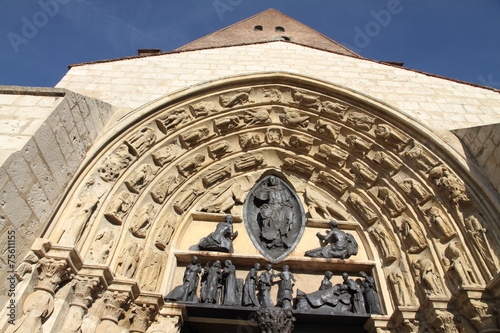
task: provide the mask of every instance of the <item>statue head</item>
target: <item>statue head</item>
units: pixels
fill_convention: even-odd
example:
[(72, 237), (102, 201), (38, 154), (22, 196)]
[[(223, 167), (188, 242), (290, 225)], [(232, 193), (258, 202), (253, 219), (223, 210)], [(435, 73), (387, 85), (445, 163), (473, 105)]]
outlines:
[(220, 260), (216, 260), (213, 265), (213, 266), (217, 267), (221, 267), (221, 261)]
[(333, 277), (333, 273), (330, 271), (326, 271), (325, 273), (325, 277), (329, 280)]
[(269, 263), (266, 267), (266, 270), (269, 271), (272, 269), (272, 265), (270, 264)]
[(347, 272), (343, 272), (345, 273), (342, 273), (342, 277), (344, 281), (347, 281), (349, 277), (348, 273)]
[(260, 269), (261, 265), (259, 263), (255, 263), (254, 266), (255, 269), (258, 270)]
[(192, 259), (191, 263), (193, 264), (197, 264), (198, 262), (198, 257), (197, 256), (193, 256)]
[(274, 186), (276, 186), (278, 181), (278, 178), (275, 176), (270, 176), (268, 181), (269, 183), (269, 185)]
[(233, 216), (231, 215), (226, 215), (225, 218), (225, 222), (232, 224), (233, 224), (234, 220)]
[(289, 270), (289, 266), (288, 265), (284, 265), (282, 269), (284, 270), (282, 271), (288, 271)]
[(368, 279), (368, 275), (363, 271), (360, 271), (359, 274), (360, 276), (366, 279), (367, 277)]
[(331, 220), (329, 223), (330, 228), (333, 229), (338, 227), (338, 224), (336, 220)]
[(226, 260), (225, 263), (226, 268), (227, 267), (232, 266), (232, 264), (231, 260)]

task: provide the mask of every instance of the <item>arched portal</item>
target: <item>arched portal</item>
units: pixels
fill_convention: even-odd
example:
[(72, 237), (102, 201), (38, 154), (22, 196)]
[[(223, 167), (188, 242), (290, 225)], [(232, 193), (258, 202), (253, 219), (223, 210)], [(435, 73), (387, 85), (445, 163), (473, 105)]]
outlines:
[[(152, 330), (150, 320), (156, 319), (159, 333), (181, 325), (181, 318), (197, 318), (193, 323), (205, 320), (197, 305), (163, 302), (163, 296), (182, 282), (184, 271), (195, 254), (203, 264), (230, 259), (236, 268), (236, 276), (243, 280), (255, 262), (265, 266), (269, 262), (252, 240), (260, 235), (250, 235), (244, 225), (244, 204), (256, 182), (270, 175), (279, 176), (304, 208), (305, 223), (294, 246), (275, 262), (274, 269), (280, 272), (286, 264), (296, 277), (295, 288), (307, 294), (317, 290), (325, 271), (334, 272), (332, 282), (342, 284), (342, 272), (362, 281), (361, 270), (369, 274), (377, 291), (382, 314), (365, 315), (366, 328), (405, 331), (418, 326), (434, 330), (457, 331), (457, 325), (480, 331), (485, 324), (494, 328), (492, 282), (498, 275), (498, 227), (495, 221), (499, 214), (497, 205), (467, 171), (464, 161), (429, 131), (391, 107), (351, 90), (311, 79), (283, 73), (264, 74), (231, 78), (194, 87), (160, 99), (122, 118), (90, 153), (42, 240), (33, 248), (43, 270), (52, 271), (57, 263), (59, 279), (46, 289), (52, 294), (71, 275), (76, 287), (64, 286), (66, 294), (55, 295), (69, 303), (72, 320), (65, 320), (64, 307), (56, 307), (52, 317), (60, 318), (60, 328), (72, 325), (118, 332), (118, 326), (136, 331)], [(351, 235), (357, 245), (356, 253), (347, 258), (309, 257), (306, 252), (323, 245), (315, 234), (325, 232), (331, 219), (337, 220), (339, 229)], [(233, 229), (239, 234), (233, 239), (233, 253), (198, 250), (195, 245), (229, 215), (234, 217)], [(72, 306), (83, 293), (88, 314)], [(297, 325), (307, 321), (307, 314), (299, 313)], [(220, 322), (231, 322), (227, 313), (221, 313)], [(272, 298), (276, 299), (277, 287), (273, 287)]]

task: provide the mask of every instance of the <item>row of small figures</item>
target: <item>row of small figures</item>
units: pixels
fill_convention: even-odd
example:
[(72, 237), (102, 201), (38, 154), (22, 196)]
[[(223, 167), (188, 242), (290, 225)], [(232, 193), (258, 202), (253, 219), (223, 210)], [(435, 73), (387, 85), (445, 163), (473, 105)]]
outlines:
[[(225, 260), (223, 268), (222, 261), (216, 260), (211, 266), (208, 262), (203, 269), (197, 257), (193, 256), (190, 264), (186, 267), (182, 284), (176, 287), (164, 297), (165, 301), (175, 301), (230, 306), (257, 307), (270, 307), (274, 306), (271, 296), (271, 289), (273, 285), (278, 284), (278, 292), (276, 305), (286, 310), (293, 310), (295, 301), (295, 309), (302, 311), (312, 311), (341, 313), (346, 312), (363, 314), (367, 313), (376, 314), (382, 314), (374, 280), (364, 272), (358, 273), (362, 278), (355, 281), (346, 273), (342, 274), (343, 282), (335, 285), (330, 281), (334, 274), (330, 270), (326, 272), (320, 286), (319, 290), (308, 294), (298, 290), (295, 299), (293, 295), (293, 290), (296, 280), (288, 265), (284, 265), (281, 272), (276, 272), (272, 269), (272, 265), (268, 264), (263, 272), (258, 275), (261, 266), (258, 262), (251, 268), (244, 281), (236, 277), (236, 269), (231, 260)], [(201, 286), (200, 297), (197, 296), (197, 290), (201, 278)]]

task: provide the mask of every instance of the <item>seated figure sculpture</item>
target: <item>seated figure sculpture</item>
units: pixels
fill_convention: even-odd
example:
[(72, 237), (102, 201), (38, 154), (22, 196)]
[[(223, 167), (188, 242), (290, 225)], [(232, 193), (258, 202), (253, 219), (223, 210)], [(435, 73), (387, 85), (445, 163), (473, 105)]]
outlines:
[(335, 258), (346, 259), (353, 255), (356, 255), (358, 251), (358, 245), (353, 236), (337, 228), (338, 224), (335, 220), (330, 220), (329, 226), (331, 230), (325, 235), (318, 232), (317, 236), (322, 242), (322, 247), (307, 251), (306, 251), (305, 255), (310, 257), (319, 258)]
[(224, 222), (220, 222), (217, 226), (215, 231), (211, 233), (206, 237), (202, 238), (198, 244), (191, 247), (190, 246), (190, 250), (215, 251), (230, 253), (234, 253), (233, 245), (233, 241), (237, 236), (239, 232), (233, 232), (233, 215), (227, 215)]

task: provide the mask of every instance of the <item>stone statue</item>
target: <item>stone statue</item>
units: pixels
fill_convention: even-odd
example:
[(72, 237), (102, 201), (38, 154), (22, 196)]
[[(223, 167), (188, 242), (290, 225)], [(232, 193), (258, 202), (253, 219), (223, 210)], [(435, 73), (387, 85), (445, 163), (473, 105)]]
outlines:
[(419, 259), (413, 263), (417, 282), (421, 286), (426, 295), (438, 295), (443, 293), (439, 279), (437, 274), (434, 270), (434, 265), (431, 260), (427, 259)]
[(402, 235), (404, 241), (407, 245), (409, 247), (408, 252), (413, 253), (418, 253), (425, 249), (427, 245), (425, 237), (421, 230), (415, 221), (411, 218), (404, 217), (401, 224), (400, 231)]
[(176, 287), (169, 293), (164, 297), (165, 301), (176, 301), (191, 302), (198, 303), (198, 298), (196, 294), (200, 271), (201, 273), (202, 268), (197, 256), (193, 256), (190, 264), (186, 268), (183, 278), (183, 284)]
[(326, 136), (334, 141), (336, 141), (340, 131), (340, 127), (328, 122), (327, 122), (320, 119), (316, 122), (315, 127), (315, 129), (318, 133)]
[(182, 109), (175, 109), (170, 111), (156, 120), (158, 127), (163, 133), (167, 134), (171, 130), (175, 130), (178, 126), (186, 123), (192, 119), (189, 113), (186, 109), (180, 108)]
[(471, 266), (467, 261), (464, 255), (457, 245), (459, 241), (452, 242), (445, 251), (444, 263), (448, 268), (448, 272), (451, 276), (452, 280), (456, 281), (459, 286), (468, 286), (472, 285), (476, 283), (473, 270)]
[(320, 288), (317, 290), (326, 290), (333, 287), (333, 285), (331, 281), (332, 276), (333, 278), (333, 273), (330, 271), (326, 271), (324, 277), (324, 278), (321, 283)]
[(221, 261), (217, 259), (210, 268), (207, 263), (202, 276), (201, 302), (204, 303), (217, 304), (220, 297), (220, 291), (222, 279), (222, 274)]
[(362, 313), (360, 314), (366, 313), (365, 303), (363, 295), (361, 290), (354, 280), (350, 279), (348, 273), (344, 272), (342, 275), (343, 280), (342, 289), (346, 290), (351, 295), (352, 305), (352, 312), (357, 313)]
[(487, 229), (483, 227), (479, 219), (475, 215), (471, 215), (464, 219), (466, 229), (479, 253), (484, 260), (488, 268), (492, 274), (497, 274), (497, 266), (491, 254), (491, 249), (486, 235)]
[(318, 232), (317, 236), (325, 245), (319, 248), (307, 251), (306, 251), (305, 255), (310, 257), (321, 258), (335, 258), (346, 259), (353, 255), (356, 255), (358, 251), (358, 245), (353, 236), (337, 228), (338, 224), (334, 219), (329, 222), (330, 230), (325, 236)]
[(93, 245), (90, 251), (90, 257), (95, 261), (102, 264), (105, 263), (114, 244), (115, 234), (112, 229), (106, 228), (99, 233), (97, 235), (94, 240)]
[(390, 215), (394, 217), (400, 215), (407, 207), (402, 201), (398, 199), (396, 195), (393, 191), (386, 187), (378, 187), (378, 192), (377, 197), (380, 203), (389, 211)]
[(150, 127), (145, 127), (136, 132), (128, 138), (125, 142), (127, 144), (134, 155), (139, 156), (148, 150), (156, 141), (156, 135), (154, 129)]
[(363, 295), (365, 300), (365, 304), (367, 312), (373, 314), (382, 314), (382, 313), (378, 296), (375, 283), (373, 277), (368, 276), (365, 272), (362, 271), (358, 274), (364, 279), (361, 286)]
[(453, 238), (456, 234), (452, 227), (449, 223), (446, 218), (443, 217), (440, 209), (436, 206), (433, 206), (425, 212), (428, 217), (427, 223), (429, 227), (433, 232), (441, 241), (445, 241)]
[(132, 240), (126, 248), (124, 252), (120, 254), (119, 259), (119, 271), (118, 269), (119, 274), (128, 278), (132, 278), (136, 271), (141, 255), (143, 248), (139, 246), (137, 242), (133, 241)]
[(349, 105), (344, 105), (340, 103), (326, 100), (321, 103), (321, 112), (323, 112), (334, 116), (340, 119), (342, 119), (345, 113), (349, 108)]
[(355, 210), (369, 223), (371, 223), (375, 222), (378, 218), (378, 217), (375, 213), (359, 195), (353, 192), (350, 192), (347, 201), (350, 205), (352, 205)]
[(318, 291), (307, 294), (297, 289), (297, 310), (310, 312), (311, 311), (327, 313), (329, 314), (333, 312), (338, 313), (347, 312), (351, 312), (351, 296), (341, 284), (333, 286), (330, 280), (334, 273), (327, 271)]
[(386, 260), (395, 260), (397, 257), (396, 251), (396, 247), (393, 239), (381, 223), (377, 223), (374, 227), (369, 230), (370, 233), (377, 243), (382, 250), (383, 255)]
[(309, 215), (310, 213), (311, 218), (324, 219), (330, 219), (335, 216), (344, 219), (348, 219), (349, 215), (346, 210), (342, 205), (337, 202), (328, 199), (324, 196), (310, 187), (308, 187), (305, 192), (304, 195), (305, 202), (308, 207)]
[(258, 272), (260, 268), (260, 264), (257, 262), (247, 275), (243, 289), (242, 304), (244, 306), (257, 307), (261, 306), (257, 298), (256, 292), (257, 290)]
[(237, 291), (238, 285), (236, 275), (236, 267), (232, 264), (231, 260), (225, 260), (225, 266), (223, 272), (223, 288), (224, 288), (222, 305), (232, 305), (230, 306), (240, 305), (240, 301), (238, 299), (238, 289)]
[(377, 174), (376, 174), (370, 169), (361, 163), (359, 162), (353, 162), (351, 166), (351, 168), (350, 173), (354, 175), (354, 181), (359, 184), (363, 186), (371, 187), (373, 183), (377, 180)]
[(233, 215), (226, 215), (224, 222), (220, 222), (217, 226), (215, 231), (211, 233), (206, 237), (202, 238), (198, 244), (192, 247), (192, 250), (214, 251), (230, 253), (234, 253), (233, 245), (233, 241), (237, 236), (239, 232), (233, 232)]
[(265, 271), (261, 273), (258, 282), (259, 297), (260, 303), (262, 307), (273, 307), (274, 305), (271, 299), (270, 293), (273, 282), (274, 275), (271, 271), (272, 265), (268, 264)]
[(280, 279), (278, 292), (277, 305), (282, 307), (285, 310), (292, 310), (293, 292), (293, 287), (296, 280), (293, 275), (289, 270), (289, 266), (284, 264), (282, 272), (279, 275)]
[(406, 137), (402, 136), (402, 135), (397, 133), (388, 125), (382, 124), (378, 124), (374, 132), (377, 138), (378, 138), (399, 151), (401, 151), (404, 147), (410, 140)]
[(373, 125), (375, 118), (369, 116), (363, 113), (357, 112), (351, 112), (348, 116), (346, 123), (354, 127), (365, 131), (369, 131)]
[(406, 306), (411, 305), (412, 302), (408, 292), (408, 288), (406, 280), (402, 274), (399, 270), (396, 270), (391, 272), (388, 276), (389, 286), (391, 287), (396, 304), (402, 306)]

